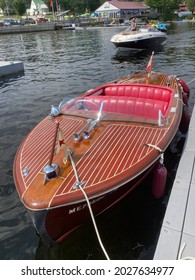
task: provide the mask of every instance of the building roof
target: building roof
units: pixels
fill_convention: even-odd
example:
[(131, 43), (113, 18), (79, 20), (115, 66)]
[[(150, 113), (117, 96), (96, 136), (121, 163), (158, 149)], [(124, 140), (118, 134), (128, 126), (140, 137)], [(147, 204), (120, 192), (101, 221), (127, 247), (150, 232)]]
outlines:
[(125, 1), (127, 2), (121, 1), (107, 1), (107, 2), (116, 7), (120, 9), (120, 10), (125, 9), (125, 10), (132, 9), (145, 9), (150, 8), (145, 4), (143, 3), (145, 2), (129, 2)]
[(31, 6), (33, 1), (34, 2), (34, 6), (35, 5), (37, 9), (42, 8), (47, 8), (47, 5), (41, 0), (31, 0)]
[(142, 2), (130, 2), (118, 1), (114, 0), (116, 1), (107, 1), (102, 4), (95, 12), (99, 13), (110, 12), (119, 12), (121, 10), (125, 11), (132, 10), (147, 10), (149, 7)]
[(41, 0), (33, 0), (33, 2), (34, 2), (36, 6), (43, 4), (43, 1)]

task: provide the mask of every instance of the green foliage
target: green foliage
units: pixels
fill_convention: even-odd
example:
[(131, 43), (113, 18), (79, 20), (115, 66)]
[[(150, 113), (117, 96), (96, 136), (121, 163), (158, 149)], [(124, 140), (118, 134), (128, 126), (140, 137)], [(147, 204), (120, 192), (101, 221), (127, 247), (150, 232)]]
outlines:
[(31, 4), (31, 0), (25, 0), (26, 8), (29, 9)]
[[(183, 0), (147, 0), (143, 1), (149, 6), (150, 6), (150, 8), (162, 9), (166, 7), (168, 8), (166, 9), (178, 9), (179, 5), (182, 1)], [(169, 11), (170, 13), (170, 10)]]
[(16, 0), (13, 2), (13, 6), (16, 12), (19, 16), (23, 16), (26, 12), (26, 1), (24, 0)]
[(187, 7), (189, 11), (193, 11), (195, 8), (195, 0), (187, 0)]
[(151, 8), (155, 9), (159, 9), (160, 8), (161, 9), (163, 5), (163, 1), (161, 0), (145, 0), (144, 3), (146, 4)]
[[(10, 0), (6, 0), (8, 1), (2, 0), (0, 0), (0, 7), (3, 11), (4, 9), (5, 11), (6, 7), (10, 7), (11, 9), (12, 5), (12, 2), (14, 1)], [(7, 5), (6, 3), (7, 1)]]
[[(84, 13), (87, 11), (93, 11), (98, 8), (101, 4), (105, 2), (106, 1), (98, 0), (73, 0), (75, 1), (69, 0), (53, 0), (54, 11), (55, 10), (56, 12), (56, 3), (61, 6), (61, 10), (66, 11), (64, 10), (69, 10), (74, 13)], [(49, 7), (50, 7), (50, 1), (48, 0), (43, 0), (44, 3)]]
[[(162, 19), (165, 20), (169, 20), (173, 18), (173, 14), (174, 10), (178, 10), (179, 6), (179, 4), (183, 1), (181, 0), (145, 0), (144, 2), (152, 9), (156, 9), (158, 13), (160, 13)], [(190, 0), (193, 1), (195, 1), (195, 0)]]
[(4, 0), (0, 0), (0, 7), (3, 11), (5, 9), (6, 5)]

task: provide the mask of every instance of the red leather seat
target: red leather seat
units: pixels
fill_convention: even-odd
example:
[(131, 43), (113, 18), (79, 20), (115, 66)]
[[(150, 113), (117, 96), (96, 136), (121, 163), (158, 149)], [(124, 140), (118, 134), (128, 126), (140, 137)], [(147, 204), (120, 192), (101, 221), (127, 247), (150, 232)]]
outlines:
[(104, 95), (107, 96), (124, 96), (142, 98), (153, 99), (161, 101), (169, 102), (172, 97), (173, 93), (173, 89), (154, 85), (141, 85), (137, 84), (127, 85), (124, 84), (120, 85), (121, 84), (116, 85), (110, 84), (111, 85), (107, 85), (104, 89)]
[[(166, 118), (169, 111), (171, 105), (171, 101), (173, 97), (173, 89), (163, 86), (143, 84), (107, 84), (98, 88), (98, 91), (96, 90), (90, 92), (83, 98), (93, 102), (100, 106), (103, 99), (104, 103), (103, 111), (117, 113), (126, 114), (134, 116), (139, 116), (147, 118), (152, 118), (157, 119), (159, 114), (159, 109)], [(97, 107), (91, 103), (88, 102), (88, 106), (92, 109), (98, 111)]]
[(129, 98), (125, 96), (121, 97), (122, 96), (88, 96), (84, 99), (93, 102), (93, 103), (88, 102), (87, 101), (87, 106), (92, 109), (97, 111), (97, 107), (92, 103), (98, 104), (96, 105), (100, 106), (101, 102), (104, 101), (103, 111), (108, 112), (118, 113), (131, 115), (134, 116), (139, 116), (141, 117), (157, 119), (158, 117), (159, 111), (160, 109), (164, 116), (165, 114), (169, 103), (162, 101), (143, 98), (137, 98), (133, 97)]

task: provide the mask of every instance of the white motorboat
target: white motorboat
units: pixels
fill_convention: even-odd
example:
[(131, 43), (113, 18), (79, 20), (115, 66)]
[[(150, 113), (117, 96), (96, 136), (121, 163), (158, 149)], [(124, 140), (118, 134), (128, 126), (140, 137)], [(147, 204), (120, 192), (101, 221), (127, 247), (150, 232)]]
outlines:
[(130, 29), (126, 29), (126, 30), (114, 35), (111, 39), (111, 42), (117, 47), (127, 48), (142, 49), (147, 49), (161, 46), (166, 42), (167, 38), (167, 34), (164, 32), (159, 31), (158, 29), (154, 27), (150, 28), (145, 27), (141, 27), (141, 28), (135, 31), (133, 31)]

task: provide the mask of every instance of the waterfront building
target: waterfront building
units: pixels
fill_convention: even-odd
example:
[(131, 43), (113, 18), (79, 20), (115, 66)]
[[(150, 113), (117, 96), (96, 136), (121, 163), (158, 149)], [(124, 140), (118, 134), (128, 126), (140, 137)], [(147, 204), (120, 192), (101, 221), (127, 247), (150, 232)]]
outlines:
[(46, 14), (49, 10), (48, 6), (41, 0), (32, 0), (31, 3), (30, 9), (29, 9), (28, 13), (31, 15), (42, 15)]
[(149, 7), (143, 2), (139, 2), (111, 1), (107, 1), (103, 3), (95, 12), (96, 15), (101, 16), (107, 18), (120, 18), (127, 19), (132, 16), (135, 16), (147, 14), (149, 11)]

